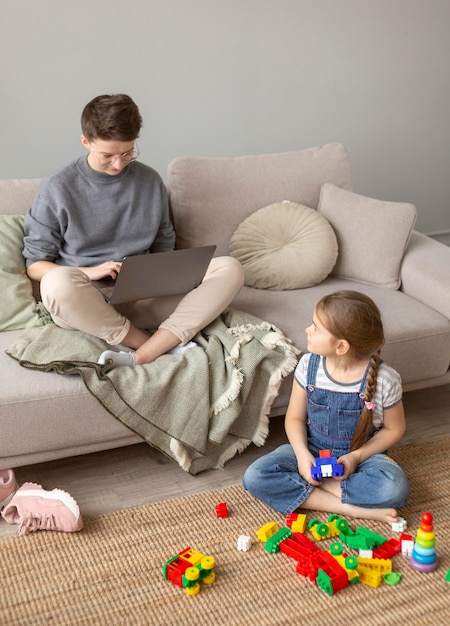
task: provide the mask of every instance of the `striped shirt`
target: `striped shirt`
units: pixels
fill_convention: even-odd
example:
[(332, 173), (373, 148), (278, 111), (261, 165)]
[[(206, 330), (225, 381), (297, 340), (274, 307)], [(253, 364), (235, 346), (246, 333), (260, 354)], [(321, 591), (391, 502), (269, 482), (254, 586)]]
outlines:
[[(402, 385), (401, 378), (398, 372), (384, 362), (381, 362), (378, 369), (377, 384), (375, 395), (372, 401), (375, 405), (373, 412), (373, 424), (378, 430), (383, 424), (383, 411), (387, 409), (391, 408), (400, 402), (402, 398)], [(361, 384), (361, 380), (350, 383), (341, 383), (334, 380), (329, 374), (326, 368), (326, 358), (321, 356), (316, 378), (316, 387), (337, 392), (359, 392)], [(302, 388), (306, 389), (307, 371), (311, 354), (307, 353), (302, 356), (295, 370), (295, 379)]]

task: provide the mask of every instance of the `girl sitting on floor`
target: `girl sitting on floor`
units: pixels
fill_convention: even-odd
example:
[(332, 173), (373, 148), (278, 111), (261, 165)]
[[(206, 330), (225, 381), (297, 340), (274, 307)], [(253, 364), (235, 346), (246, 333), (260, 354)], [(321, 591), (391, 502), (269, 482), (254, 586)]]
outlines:
[[(397, 507), (404, 505), (409, 497), (409, 482), (404, 472), (385, 452), (399, 441), (405, 432), (405, 419), (400, 375), (380, 359), (380, 351), (385, 341), (380, 313), (374, 302), (364, 294), (353, 291), (340, 291), (323, 297), (316, 305), (311, 326), (306, 329), (309, 353), (302, 356), (297, 366), (290, 400), (285, 420), (285, 429), (289, 442), (254, 462), (247, 470), (243, 479), (244, 488), (276, 510), (287, 515), (298, 508), (329, 512), (344, 516), (385, 521), (391, 524), (398, 521)], [(311, 470), (321, 450), (329, 450), (343, 467), (343, 475), (337, 478), (327, 477), (320, 481), (312, 479)]]

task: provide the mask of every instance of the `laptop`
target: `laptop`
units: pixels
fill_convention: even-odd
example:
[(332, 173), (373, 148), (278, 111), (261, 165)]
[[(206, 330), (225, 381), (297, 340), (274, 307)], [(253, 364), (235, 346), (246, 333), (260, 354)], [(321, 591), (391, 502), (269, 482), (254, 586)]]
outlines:
[(216, 249), (215, 245), (206, 246), (124, 257), (120, 273), (114, 281), (111, 277), (91, 282), (103, 295), (106, 301), (112, 304), (116, 304), (157, 297), (186, 294), (198, 286), (202, 281), (212, 257)]

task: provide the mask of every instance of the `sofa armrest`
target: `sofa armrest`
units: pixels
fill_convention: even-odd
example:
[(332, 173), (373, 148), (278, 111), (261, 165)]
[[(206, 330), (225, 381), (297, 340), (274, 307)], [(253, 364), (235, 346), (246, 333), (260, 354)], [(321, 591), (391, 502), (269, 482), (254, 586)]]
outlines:
[(414, 230), (403, 258), (401, 269), (401, 291), (421, 302), (426, 304), (450, 319), (450, 247), (436, 241), (431, 238)]

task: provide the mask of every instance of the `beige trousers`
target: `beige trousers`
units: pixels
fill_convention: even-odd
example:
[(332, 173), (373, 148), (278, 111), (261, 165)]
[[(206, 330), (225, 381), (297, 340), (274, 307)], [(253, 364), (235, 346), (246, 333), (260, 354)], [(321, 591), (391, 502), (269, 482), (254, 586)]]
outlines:
[(196, 288), (184, 296), (174, 296), (142, 300), (113, 306), (106, 302), (100, 292), (92, 285), (90, 280), (84, 272), (76, 268), (61, 266), (47, 272), (42, 279), (40, 286), (42, 302), (51, 315), (55, 324), (62, 328), (79, 330), (100, 338), (112, 345), (120, 344), (129, 331), (131, 323), (138, 328), (148, 330), (164, 328), (174, 333), (180, 340), (181, 345), (187, 344), (195, 334), (214, 320), (225, 310), (242, 287), (244, 277), (242, 267), (238, 261), (231, 257), (224, 256), (212, 259), (202, 283)]

